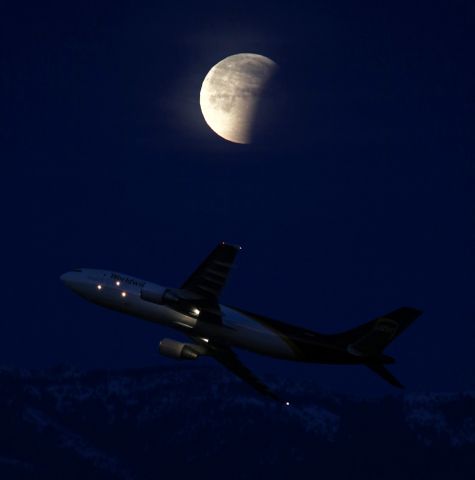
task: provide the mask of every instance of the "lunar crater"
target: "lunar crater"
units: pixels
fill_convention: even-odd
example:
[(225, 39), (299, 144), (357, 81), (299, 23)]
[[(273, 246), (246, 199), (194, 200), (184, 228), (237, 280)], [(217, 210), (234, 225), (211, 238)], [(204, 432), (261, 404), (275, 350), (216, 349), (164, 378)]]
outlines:
[(213, 131), (223, 138), (232, 142), (245, 144), (251, 142), (253, 125), (260, 98), (268, 82), (277, 70), (277, 64), (265, 56), (249, 53), (244, 53), (227, 57), (210, 69), (203, 82), (200, 94), (200, 106), (206, 122)]

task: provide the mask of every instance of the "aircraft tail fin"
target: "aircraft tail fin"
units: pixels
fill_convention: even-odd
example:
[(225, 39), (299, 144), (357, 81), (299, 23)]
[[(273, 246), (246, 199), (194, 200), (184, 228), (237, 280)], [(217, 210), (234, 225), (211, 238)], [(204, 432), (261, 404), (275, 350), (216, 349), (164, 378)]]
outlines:
[(385, 366), (384, 364), (395, 362), (392, 358), (383, 353), (384, 349), (422, 314), (422, 311), (414, 308), (407, 307), (403, 307), (342, 334), (341, 339), (345, 342), (347, 351), (352, 354), (361, 357), (362, 363), (390, 384), (398, 388), (404, 388), (403, 386)]
[(346, 343), (348, 352), (358, 356), (369, 357), (377, 357), (381, 358), (383, 350), (421, 315), (423, 311), (413, 308), (407, 307), (403, 307), (344, 333), (341, 334)]

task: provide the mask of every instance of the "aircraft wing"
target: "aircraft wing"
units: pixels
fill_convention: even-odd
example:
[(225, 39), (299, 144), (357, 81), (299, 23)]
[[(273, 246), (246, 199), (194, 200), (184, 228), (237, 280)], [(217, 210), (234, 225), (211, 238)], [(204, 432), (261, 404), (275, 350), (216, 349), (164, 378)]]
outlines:
[(276, 394), (258, 378), (242, 363), (234, 352), (230, 348), (222, 347), (214, 347), (212, 355), (217, 361), (253, 388), (260, 393), (278, 401), (282, 401), (277, 394)]
[(218, 245), (199, 266), (185, 282), (181, 288), (213, 302), (216, 302), (227, 280), (230, 271), (232, 267), (237, 253), (242, 248), (238, 246), (227, 244), (223, 242)]
[(367, 363), (368, 368), (380, 376), (389, 383), (395, 387), (403, 389), (404, 387), (394, 376), (383, 364), (373, 363)]

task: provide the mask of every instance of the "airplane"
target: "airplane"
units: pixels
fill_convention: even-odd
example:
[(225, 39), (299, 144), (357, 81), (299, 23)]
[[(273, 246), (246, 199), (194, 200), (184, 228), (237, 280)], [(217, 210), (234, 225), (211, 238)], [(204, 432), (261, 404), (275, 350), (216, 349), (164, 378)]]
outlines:
[(241, 246), (221, 242), (179, 288), (171, 288), (112, 271), (80, 268), (64, 273), (60, 278), (65, 285), (85, 299), (98, 305), (172, 328), (186, 335), (191, 341), (186, 343), (166, 338), (160, 341), (159, 350), (162, 355), (175, 359), (194, 360), (201, 356), (210, 356), (259, 392), (286, 405), (291, 403), (283, 400), (248, 369), (240, 360), (233, 349), (238, 348), (275, 358), (325, 364), (364, 365), (395, 387), (404, 388), (401, 384), (384, 365), (394, 363), (394, 359), (383, 352), (386, 347), (423, 313), (415, 308), (403, 307), (342, 333), (322, 334), (247, 311), (243, 309), (219, 303), (219, 298)]

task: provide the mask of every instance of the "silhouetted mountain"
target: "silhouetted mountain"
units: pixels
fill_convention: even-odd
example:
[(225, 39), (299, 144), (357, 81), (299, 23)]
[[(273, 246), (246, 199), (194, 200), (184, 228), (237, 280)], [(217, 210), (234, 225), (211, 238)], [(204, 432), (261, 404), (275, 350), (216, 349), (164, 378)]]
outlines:
[(101, 371), (81, 372), (66, 368), (37, 371), (0, 369), (0, 478), (105, 479), (222, 478), (230, 479), (257, 478), (286, 479), (304, 475), (309, 478), (396, 479), (404, 478), (473, 479), (475, 474), (475, 393), (445, 394), (410, 394), (373, 399), (358, 398), (322, 392), (313, 382), (280, 383), (273, 386), (279, 390), (290, 392), (294, 401), (291, 407), (285, 407), (261, 397), (225, 371), (185, 365), (173, 368), (156, 368), (125, 371)]

